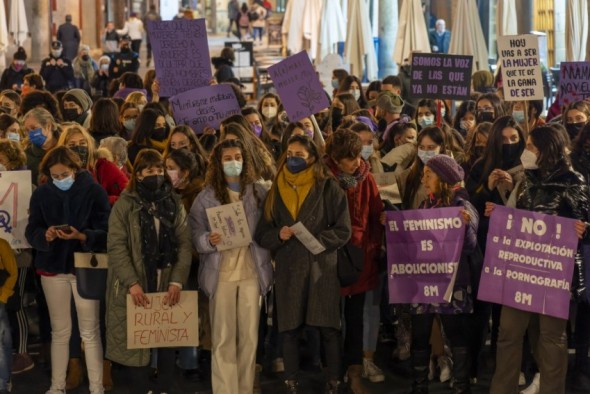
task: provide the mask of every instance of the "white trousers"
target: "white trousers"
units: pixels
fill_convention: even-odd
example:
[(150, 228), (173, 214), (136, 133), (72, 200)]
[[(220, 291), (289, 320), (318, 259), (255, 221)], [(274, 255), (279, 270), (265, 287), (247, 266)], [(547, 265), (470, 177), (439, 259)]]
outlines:
[(253, 390), (260, 311), (260, 291), (257, 279), (249, 279), (235, 282), (219, 282), (216, 292), (210, 301), (210, 311), (212, 338), (212, 388), (214, 394), (251, 394)]
[(80, 335), (84, 343), (85, 357), (91, 394), (100, 394), (104, 393), (103, 384), (103, 351), (100, 334), (99, 321), (99, 301), (84, 299), (78, 294), (75, 275), (69, 274), (60, 274), (52, 277), (42, 276), (41, 281), (48, 307), (51, 323), (52, 334), (51, 351), (52, 377), (51, 389), (58, 390), (65, 390), (66, 380), (66, 374), (69, 358), (69, 343), (72, 325), (71, 314), (71, 298), (73, 294), (78, 319)]

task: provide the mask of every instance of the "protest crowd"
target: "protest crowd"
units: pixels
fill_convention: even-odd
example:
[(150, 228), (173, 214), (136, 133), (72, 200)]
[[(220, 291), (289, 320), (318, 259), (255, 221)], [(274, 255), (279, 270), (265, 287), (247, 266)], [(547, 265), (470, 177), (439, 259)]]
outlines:
[[(11, 377), (45, 365), (52, 369), (48, 394), (65, 393), (87, 383), (90, 394), (97, 394), (130, 384), (130, 393), (182, 393), (183, 381), (175, 381), (175, 370), (181, 369), (187, 381), (210, 379), (215, 394), (261, 393), (260, 373), (277, 374), (285, 393), (309, 393), (299, 382), (303, 370), (324, 371), (324, 393), (371, 393), (371, 384), (389, 384), (375, 354), (381, 343), (393, 342), (392, 364), (410, 364), (411, 386), (402, 389), (415, 394), (428, 393), (431, 380), (443, 381), (454, 394), (470, 393), (481, 381), (482, 364), (492, 361), (494, 370), (489, 389), (492, 394), (566, 393), (566, 386), (590, 390), (590, 296), (586, 276), (590, 274), (590, 235), (587, 230), (590, 199), (590, 101), (555, 102), (544, 117), (543, 100), (514, 99), (512, 84), (488, 71), (471, 72), (470, 61), (461, 66), (466, 78), (436, 90), (428, 78), (411, 80), (407, 71), (365, 84), (343, 69), (333, 70), (330, 96), (319, 83), (306, 54), (293, 55), (269, 71), (277, 91), (248, 101), (232, 71), (235, 54), (227, 47), (214, 59), (193, 52), (197, 66), (209, 70), (195, 77), (196, 85), (178, 84), (193, 64), (163, 69), (161, 34), (170, 24), (151, 17), (149, 61), (156, 66), (139, 76), (140, 19), (133, 16), (122, 31), (106, 25), (104, 54), (95, 60), (85, 44), (74, 49), (55, 39), (38, 71), (28, 68), (26, 51), (19, 47), (0, 81), (0, 176), (29, 186), (31, 194), (20, 246), (0, 238), (0, 393), (28, 391), (11, 383)], [(414, 55), (415, 72), (445, 71), (444, 55)], [(40, 353), (35, 359), (29, 353), (29, 312), (32, 304), (38, 317)], [(244, 35), (260, 38), (259, 24), (248, 26), (235, 0), (232, 19)], [(129, 382), (113, 380), (113, 367), (124, 369)], [(10, 233), (7, 220), (0, 211), (1, 233)], [(2, 189), (2, 204), (12, 191)], [(292, 86), (298, 94), (283, 93)]]

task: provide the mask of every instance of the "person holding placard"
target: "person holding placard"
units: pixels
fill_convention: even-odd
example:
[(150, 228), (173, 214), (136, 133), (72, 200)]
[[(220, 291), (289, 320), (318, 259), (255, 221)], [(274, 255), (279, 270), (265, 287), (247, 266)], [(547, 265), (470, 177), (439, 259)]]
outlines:
[(85, 344), (85, 351), (90, 393), (95, 394), (103, 393), (103, 350), (100, 337), (99, 301), (82, 298), (79, 294), (74, 269), (74, 252), (99, 252), (105, 249), (110, 208), (106, 192), (95, 182), (87, 171), (83, 170), (78, 156), (67, 147), (56, 147), (47, 153), (40, 165), (40, 170), (49, 181), (36, 189), (31, 197), (29, 222), (25, 233), (28, 241), (36, 251), (35, 266), (40, 277), (50, 315), (52, 335), (51, 349), (52, 381), (48, 394), (63, 393), (66, 385), (66, 371), (68, 366), (69, 344), (72, 322), (70, 311), (70, 301), (73, 296), (77, 313), (80, 335)]
[(429, 341), (435, 315), (439, 315), (447, 338), (450, 342), (453, 358), (454, 393), (470, 393), (469, 371), (471, 358), (466, 333), (469, 329), (469, 316), (473, 311), (473, 298), (472, 282), (477, 273), (473, 272), (467, 258), (476, 247), (477, 239), (478, 214), (468, 200), (468, 194), (460, 185), (464, 176), (464, 172), (457, 162), (447, 155), (437, 155), (426, 162), (421, 182), (429, 195), (421, 204), (420, 209), (426, 209), (448, 207), (462, 207), (461, 213), (465, 224), (465, 239), (453, 286), (452, 297), (449, 303), (433, 304), (411, 304), (412, 341), (411, 349), (414, 380), (412, 393), (428, 393), (429, 364), (431, 353)]
[(144, 149), (138, 155), (129, 184), (113, 208), (109, 221), (108, 245), (109, 267), (106, 301), (107, 305), (107, 336), (106, 358), (129, 367), (130, 382), (134, 385), (133, 392), (146, 392), (157, 389), (156, 393), (173, 393), (174, 370), (176, 357), (174, 348), (159, 348), (157, 357), (158, 379), (156, 387), (147, 387), (148, 377), (142, 368), (150, 363), (150, 349), (129, 349), (127, 334), (127, 299), (129, 294), (136, 307), (148, 307), (146, 293), (168, 292), (163, 301), (168, 308), (177, 304), (188, 278), (191, 262), (191, 242), (186, 213), (179, 196), (174, 193), (171, 181), (165, 170), (163, 159), (159, 152), (152, 149)]
[[(525, 171), (525, 178), (516, 203), (516, 208), (574, 219), (576, 233), (581, 240), (586, 231), (586, 225), (583, 221), (588, 220), (588, 209), (590, 198), (587, 184), (581, 175), (571, 170), (570, 161), (566, 153), (566, 143), (559, 131), (551, 127), (544, 126), (533, 129), (526, 140), (526, 147), (520, 158)], [(503, 305), (502, 309), (497, 349), (496, 368), (491, 384), (490, 394), (503, 394), (516, 391), (518, 387), (519, 370), (522, 354), (523, 338), (531, 319), (538, 319), (539, 330), (534, 352), (540, 373), (539, 394), (556, 394), (565, 393), (568, 358), (566, 331), (567, 320), (517, 309)], [(575, 297), (576, 290), (584, 288), (583, 276), (575, 273), (570, 285)], [(494, 211), (494, 203), (486, 204), (485, 215), (489, 216)], [(576, 257), (577, 272), (581, 269), (579, 252)]]
[(199, 283), (202, 290), (210, 299), (210, 311), (212, 338), (212, 391), (217, 394), (249, 393), (253, 391), (261, 296), (266, 295), (272, 284), (272, 269), (270, 253), (256, 242), (241, 247), (219, 250), (224, 236), (212, 230), (212, 224), (208, 221), (207, 209), (242, 201), (247, 226), (252, 234), (261, 215), (263, 201), (266, 195), (266, 188), (257, 182), (252, 161), (248, 152), (239, 140), (228, 139), (218, 144), (213, 150), (205, 182), (205, 188), (197, 197), (191, 209), (190, 218), (193, 243), (200, 256)]
[(347, 196), (352, 233), (350, 244), (363, 250), (363, 269), (357, 281), (351, 285), (340, 289), (344, 299), (345, 334), (343, 351), (344, 366), (350, 387), (353, 393), (364, 393), (361, 376), (376, 382), (385, 380), (382, 371), (374, 364), (372, 352), (363, 352), (363, 340), (365, 295), (376, 288), (378, 284), (378, 266), (377, 261), (382, 243), (383, 227), (379, 221), (383, 206), (375, 180), (370, 172), (370, 167), (365, 160), (361, 160), (362, 143), (360, 137), (354, 132), (348, 129), (340, 129), (329, 137), (326, 144), (326, 163)]
[[(337, 273), (337, 248), (344, 246), (351, 237), (351, 223), (345, 194), (334, 179), (330, 177), (317, 146), (306, 136), (292, 136), (279, 164), (279, 171), (264, 204), (264, 214), (257, 226), (255, 238), (260, 245), (272, 251), (276, 261), (275, 284), (278, 331), (283, 334), (283, 351), (286, 389), (290, 393), (298, 393), (299, 348), (298, 339), (305, 325), (319, 328), (324, 347), (327, 366), (327, 382), (325, 393), (336, 394), (340, 386), (341, 366), (340, 285)], [(299, 241), (292, 227), (296, 225), (303, 226), (316, 242), (308, 245)], [(309, 249), (319, 245), (326, 250), (313, 256)]]

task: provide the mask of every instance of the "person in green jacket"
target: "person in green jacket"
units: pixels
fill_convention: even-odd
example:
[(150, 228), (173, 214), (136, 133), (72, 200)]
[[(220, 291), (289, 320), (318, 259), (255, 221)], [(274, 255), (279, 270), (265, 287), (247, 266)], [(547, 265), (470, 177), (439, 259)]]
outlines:
[[(106, 358), (129, 367), (143, 367), (150, 363), (151, 349), (127, 349), (127, 295), (130, 294), (135, 305), (149, 307), (146, 293), (167, 292), (164, 302), (173, 307), (180, 300), (180, 293), (188, 278), (192, 255), (190, 232), (184, 207), (178, 196), (174, 194), (170, 178), (166, 175), (162, 155), (153, 149), (145, 149), (140, 152), (135, 162), (133, 174), (127, 187), (113, 207), (109, 222), (108, 246), (109, 268), (107, 283), (107, 298), (106, 335), (107, 339)], [(142, 368), (129, 368), (130, 380), (133, 385), (133, 392), (172, 393), (173, 375), (175, 364), (175, 348), (160, 348), (158, 352), (158, 387), (138, 387), (142, 385), (152, 384)]]

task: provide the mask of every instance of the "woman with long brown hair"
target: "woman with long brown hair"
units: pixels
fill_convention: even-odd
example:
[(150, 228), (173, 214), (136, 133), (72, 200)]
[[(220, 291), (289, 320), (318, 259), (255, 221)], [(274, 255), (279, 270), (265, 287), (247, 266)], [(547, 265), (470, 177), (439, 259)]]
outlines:
[(272, 284), (272, 270), (270, 253), (254, 242), (247, 246), (219, 251), (218, 246), (223, 240), (222, 235), (212, 230), (207, 217), (207, 209), (238, 202), (242, 202), (249, 229), (252, 234), (261, 215), (262, 202), (266, 194), (265, 188), (258, 183), (249, 153), (240, 141), (228, 139), (218, 144), (213, 150), (206, 177), (204, 190), (200, 193), (192, 206), (190, 216), (193, 244), (200, 256), (199, 283), (202, 290), (210, 299), (210, 315), (212, 327), (212, 386), (214, 392), (228, 394), (253, 392), (260, 306), (260, 298), (268, 292)]

